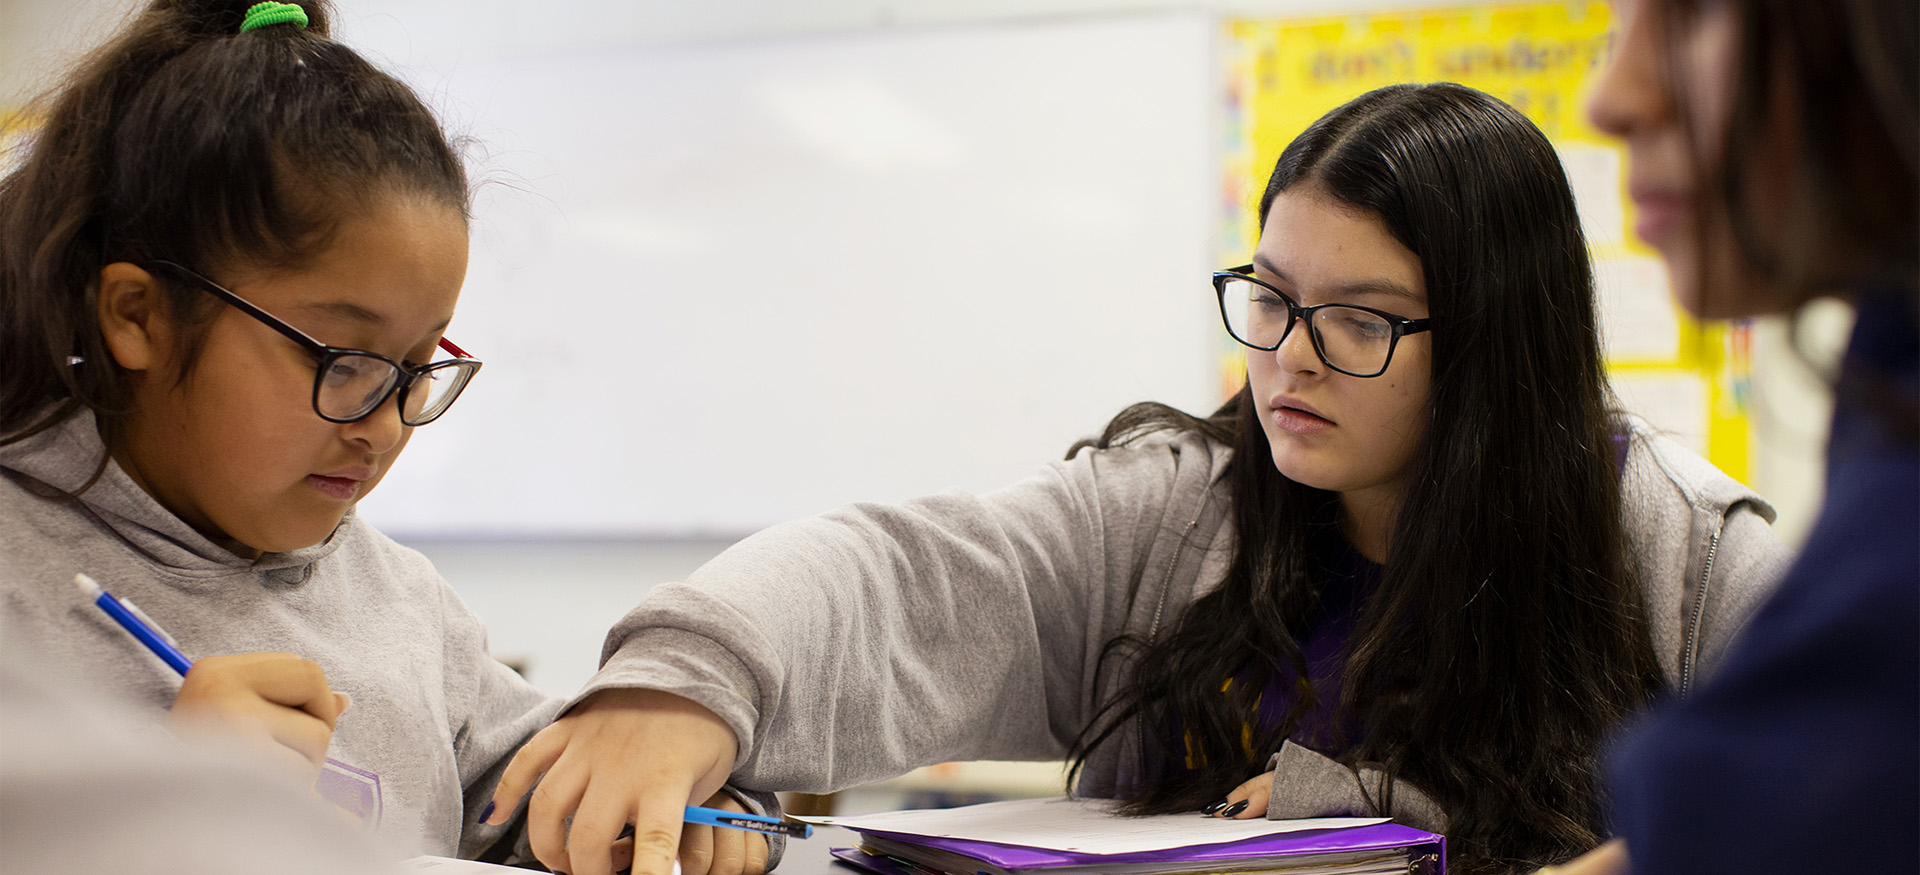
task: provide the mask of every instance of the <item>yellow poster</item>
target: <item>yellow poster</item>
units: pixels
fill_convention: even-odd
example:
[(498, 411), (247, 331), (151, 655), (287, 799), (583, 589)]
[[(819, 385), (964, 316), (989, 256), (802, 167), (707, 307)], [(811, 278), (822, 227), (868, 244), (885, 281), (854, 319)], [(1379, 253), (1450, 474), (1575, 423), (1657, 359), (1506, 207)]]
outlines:
[[(1622, 404), (1697, 449), (1734, 477), (1746, 478), (1751, 450), (1746, 404), (1746, 330), (1696, 324), (1672, 305), (1664, 267), (1656, 254), (1629, 233), (1632, 209), (1626, 199), (1624, 151), (1590, 125), (1584, 112), (1587, 88), (1609, 58), (1613, 43), (1611, 10), (1605, 2), (1573, 1), (1229, 22), (1226, 40), (1227, 120), (1222, 264), (1245, 263), (1258, 237), (1255, 210), (1273, 163), (1287, 143), (1321, 115), (1373, 88), (1401, 82), (1453, 81), (1477, 88), (1509, 102), (1533, 120), (1557, 147), (1574, 190), (1595, 266), (1609, 368)], [(1235, 390), (1241, 381), (1238, 350), (1227, 353), (1226, 383)]]
[(23, 160), (30, 136), (38, 127), (37, 120), (28, 114), (26, 110), (0, 106), (0, 177), (10, 173)]

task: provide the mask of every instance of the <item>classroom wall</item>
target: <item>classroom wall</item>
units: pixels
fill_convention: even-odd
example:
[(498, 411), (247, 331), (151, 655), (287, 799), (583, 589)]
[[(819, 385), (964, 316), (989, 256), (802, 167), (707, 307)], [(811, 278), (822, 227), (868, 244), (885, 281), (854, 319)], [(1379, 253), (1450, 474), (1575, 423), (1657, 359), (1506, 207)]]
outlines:
[[(1083, 20), (1148, 13), (1188, 13), (1273, 16), (1458, 5), (1447, 0), (988, 0), (663, 0), (612, 3), (575, 0), (338, 0), (342, 37), (363, 48), (374, 48), (395, 64), (412, 64), (430, 55), (478, 59), (534, 53), (789, 39), (818, 35), (886, 32), (903, 29)], [(139, 0), (5, 0), (0, 3), (0, 106), (13, 105), (42, 86), (61, 59), (108, 31), (116, 18), (142, 6)]]
[[(1288, 16), (1461, 4), (1448, 2), (1048, 0), (912, 2), (729, 0), (603, 4), (493, 0), (345, 0), (339, 35), (410, 78), (462, 132), (477, 135), (483, 206), (519, 208), (476, 226), (473, 279), (453, 334), (489, 359), (480, 384), (444, 422), (424, 430), (367, 512), (433, 558), (491, 626), (497, 652), (527, 661), (535, 683), (565, 693), (590, 673), (607, 622), (655, 581), (676, 578), (757, 525), (847, 500), (892, 498), (953, 486), (988, 488), (1041, 464), (1126, 402), (1154, 396), (1196, 409), (1214, 401), (1213, 314), (1201, 302), (1218, 229), (1209, 23), (1222, 16)], [(591, 373), (611, 394), (666, 391), (621, 413), (515, 424), (514, 416), (550, 398), (525, 376), (529, 360), (575, 354), (543, 331), (565, 324), (513, 322), (511, 304), (531, 300), (588, 328), (597, 327), (591, 295), (634, 296), (633, 286), (575, 275), (541, 285), (509, 270), (534, 261), (525, 234), (590, 223), (593, 217), (559, 209), (563, 165), (538, 142), (537, 84), (598, 64), (630, 79), (582, 85), (580, 94), (636, 117), (609, 146), (681, 162), (626, 205), (713, 203), (699, 230), (737, 229), (703, 257), (683, 257), (657, 282), (684, 296), (699, 294), (696, 267), (749, 269), (736, 293), (755, 294), (804, 257), (809, 305), (751, 314), (749, 336), (727, 345), (655, 329), (636, 353), (673, 347), (681, 358), (631, 371)], [(731, 80), (745, 94), (754, 73), (811, 72), (817, 87), (788, 89), (789, 153), (760, 155), (770, 166), (819, 171), (779, 197), (851, 193), (850, 212), (870, 211), (865, 233), (778, 241), (776, 264), (764, 257), (773, 234), (739, 180), (752, 151), (712, 155), (715, 125), (742, 141), (754, 130), (675, 97)], [(1797, 542), (1817, 507), (1825, 406), (1819, 388), (1772, 321), (1758, 330), (1754, 357), (1757, 445), (1753, 481), (1780, 508), (1779, 532)], [(20, 104), (70, 53), (112, 30), (101, 22), (138, 6), (129, 0), (0, 0), (0, 108)], [(834, 279), (883, 273), (915, 278), (900, 293), (940, 299), (940, 327), (903, 340), (862, 324), (875, 305), (834, 297)], [(1040, 224), (955, 231), (939, 213), (990, 216), (1012, 181), (1049, 194)], [(946, 72), (887, 83), (916, 102), (888, 104), (886, 93), (827, 76), (842, 62), (903, 70), (916, 53)], [(1012, 105), (1040, 161), (1016, 148), (1023, 132), (955, 121), (988, 117), (969, 99), (968, 75)], [(464, 488), (458, 511), (490, 505), (496, 516), (443, 526), (449, 512), (416, 513), (408, 497)], [(619, 313), (632, 321), (667, 309), (688, 325), (728, 313), (658, 295)], [(687, 233), (627, 216), (622, 240), (663, 249), (690, 245)], [(1844, 311), (1808, 319), (1809, 346), (1830, 348), (1846, 329)], [(995, 154), (970, 185), (935, 186), (941, 166)], [(954, 409), (898, 408), (899, 399), (934, 385), (951, 386)], [(1103, 197), (1117, 191), (1146, 214), (1119, 231), (1077, 234), (1128, 207)], [(1085, 294), (1103, 269), (1133, 284), (1117, 307)], [(1036, 319), (1100, 326), (1077, 347)], [(887, 184), (912, 186), (916, 209), (885, 213)], [(1156, 123), (1132, 127), (1114, 93), (1134, 94)], [(753, 403), (771, 406), (753, 435), (726, 417)], [(1079, 80), (1041, 63), (1050, 49), (1081, 59)], [(807, 376), (803, 394), (745, 382), (765, 376)], [(498, 508), (553, 502), (502, 528)], [(941, 230), (977, 245), (912, 246)], [(865, 125), (867, 138), (833, 142), (834, 131)], [(1016, 277), (1039, 278), (1018, 293), (992, 288)], [(848, 168), (848, 155), (881, 165), (877, 174)], [(1033, 78), (1032, 88), (1011, 88), (999, 71)], [(554, 451), (554, 434), (593, 439)], [(1006, 255), (1015, 269), (969, 269)], [(846, 123), (811, 130), (811, 116)], [(778, 114), (779, 99), (752, 111)], [(1024, 293), (1031, 309), (1008, 309)], [(867, 355), (841, 355), (864, 341)]]

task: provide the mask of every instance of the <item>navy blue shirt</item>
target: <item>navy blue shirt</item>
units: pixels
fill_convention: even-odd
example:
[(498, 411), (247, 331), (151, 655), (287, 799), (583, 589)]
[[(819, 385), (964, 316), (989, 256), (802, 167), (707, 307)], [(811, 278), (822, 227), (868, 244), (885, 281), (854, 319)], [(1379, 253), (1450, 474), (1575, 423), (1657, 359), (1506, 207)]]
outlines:
[(1920, 404), (1920, 341), (1910, 297), (1864, 299), (1840, 383), (1829, 451), (1825, 507), (1796, 565), (1735, 643), (1718, 673), (1689, 699), (1657, 710), (1615, 748), (1609, 771), (1616, 832), (1627, 839), (1635, 875), (1729, 873), (1920, 872), (1920, 451), (1889, 411)]

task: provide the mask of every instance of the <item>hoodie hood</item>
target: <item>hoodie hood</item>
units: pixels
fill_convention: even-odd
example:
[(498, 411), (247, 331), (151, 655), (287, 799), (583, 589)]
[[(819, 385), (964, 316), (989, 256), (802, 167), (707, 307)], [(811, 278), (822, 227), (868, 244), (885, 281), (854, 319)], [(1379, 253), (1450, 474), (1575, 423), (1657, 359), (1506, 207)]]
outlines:
[(68, 494), (131, 548), (155, 564), (189, 576), (227, 574), (240, 569), (252, 569), (281, 584), (301, 584), (311, 573), (311, 565), (335, 551), (337, 536), (354, 516), (351, 509), (327, 539), (316, 545), (291, 551), (263, 554), (257, 561), (241, 557), (212, 542), (149, 495), (108, 455), (91, 410), (82, 410), (29, 439), (0, 447), (0, 470), (37, 492), (49, 495)]

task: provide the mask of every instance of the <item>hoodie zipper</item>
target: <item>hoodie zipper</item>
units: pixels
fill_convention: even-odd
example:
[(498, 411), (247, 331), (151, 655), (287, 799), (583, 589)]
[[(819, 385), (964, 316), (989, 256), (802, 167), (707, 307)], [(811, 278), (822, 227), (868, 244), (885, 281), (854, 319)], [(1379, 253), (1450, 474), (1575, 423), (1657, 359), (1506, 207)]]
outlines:
[[(1182, 554), (1186, 548), (1192, 532), (1196, 529), (1207, 504), (1203, 501), (1202, 507), (1186, 527), (1174, 549), (1174, 553), (1163, 578), (1154, 614), (1146, 637), (1150, 642), (1155, 635), (1160, 625), (1169, 590)], [(1141, 720), (1135, 720), (1135, 743), (1139, 750), (1145, 750), (1146, 738), (1146, 728)]]
[(1703, 569), (1699, 580), (1679, 666), (1679, 696), (1684, 699), (1689, 693), (1697, 660), (1700, 633), (1712, 570), (1722, 532), (1721, 526), (1717, 525), (1710, 539)]
[(1150, 642), (1156, 634), (1160, 624), (1168, 593), (1180, 560), (1190, 538), (1200, 519), (1197, 515), (1186, 527), (1174, 549), (1174, 553), (1162, 582), (1154, 614), (1146, 637)]

